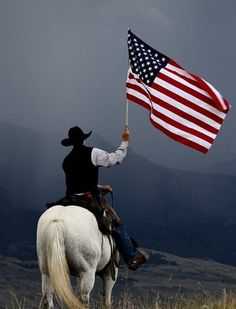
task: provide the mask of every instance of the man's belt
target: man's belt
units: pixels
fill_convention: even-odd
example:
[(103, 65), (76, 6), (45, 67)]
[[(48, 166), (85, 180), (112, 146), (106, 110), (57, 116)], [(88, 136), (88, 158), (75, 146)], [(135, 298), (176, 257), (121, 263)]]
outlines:
[(81, 197), (85, 199), (86, 200), (91, 201), (93, 199), (93, 195), (89, 190), (88, 192), (80, 193), (74, 193), (73, 195), (77, 197)]

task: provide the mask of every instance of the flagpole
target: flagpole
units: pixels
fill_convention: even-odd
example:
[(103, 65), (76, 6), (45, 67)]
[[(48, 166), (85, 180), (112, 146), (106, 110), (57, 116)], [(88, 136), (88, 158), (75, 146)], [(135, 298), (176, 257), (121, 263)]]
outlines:
[(125, 123), (125, 129), (128, 129), (128, 111), (129, 113), (128, 106), (129, 108), (128, 103), (129, 102), (127, 98), (126, 101), (126, 108)]
[[(128, 129), (128, 122), (129, 106), (129, 101), (127, 97), (126, 96), (126, 108), (125, 123), (125, 129)], [(128, 65), (127, 80), (128, 80), (129, 69), (130, 67), (130, 61), (128, 57)], [(125, 95), (127, 96), (127, 94)], [(128, 30), (129, 32), (129, 29)]]

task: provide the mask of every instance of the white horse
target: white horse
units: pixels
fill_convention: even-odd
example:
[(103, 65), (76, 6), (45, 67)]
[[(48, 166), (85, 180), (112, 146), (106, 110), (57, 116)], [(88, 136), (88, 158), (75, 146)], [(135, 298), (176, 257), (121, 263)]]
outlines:
[[(37, 250), (39, 265), (42, 276), (42, 299), (40, 305), (40, 309), (54, 309), (53, 294), (54, 293), (61, 305), (65, 305), (68, 309), (77, 309), (84, 308), (84, 305), (89, 303), (89, 297), (95, 282), (95, 275), (99, 273), (103, 281), (103, 303), (105, 308), (111, 308), (111, 292), (117, 278), (119, 268), (115, 266), (114, 278), (112, 280), (111, 267), (108, 265), (113, 251), (118, 256), (113, 240), (100, 232), (95, 216), (87, 210), (78, 206), (54, 206), (43, 213), (38, 222), (37, 233)], [(78, 277), (79, 299), (75, 296), (72, 288), (70, 278), (70, 273)]]

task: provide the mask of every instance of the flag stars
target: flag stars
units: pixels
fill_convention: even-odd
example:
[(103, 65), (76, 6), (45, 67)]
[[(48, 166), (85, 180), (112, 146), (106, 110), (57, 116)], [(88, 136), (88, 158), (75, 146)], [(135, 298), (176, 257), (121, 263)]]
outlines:
[(155, 77), (160, 69), (166, 65), (168, 61), (168, 57), (167, 57), (151, 48), (145, 43), (138, 38), (130, 31), (130, 36), (128, 40), (129, 53), (130, 57), (130, 64), (133, 71), (140, 79), (145, 85), (151, 86), (152, 82), (154, 81)]

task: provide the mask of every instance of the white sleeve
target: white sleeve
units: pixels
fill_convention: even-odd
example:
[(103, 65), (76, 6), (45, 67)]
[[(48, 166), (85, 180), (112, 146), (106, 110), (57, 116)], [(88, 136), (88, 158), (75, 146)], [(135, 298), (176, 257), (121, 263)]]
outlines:
[(108, 167), (116, 164), (120, 164), (123, 160), (127, 153), (128, 143), (129, 142), (122, 142), (115, 152), (111, 153), (109, 153), (103, 150), (96, 148), (94, 148), (92, 149), (91, 158), (93, 165), (97, 166)]

